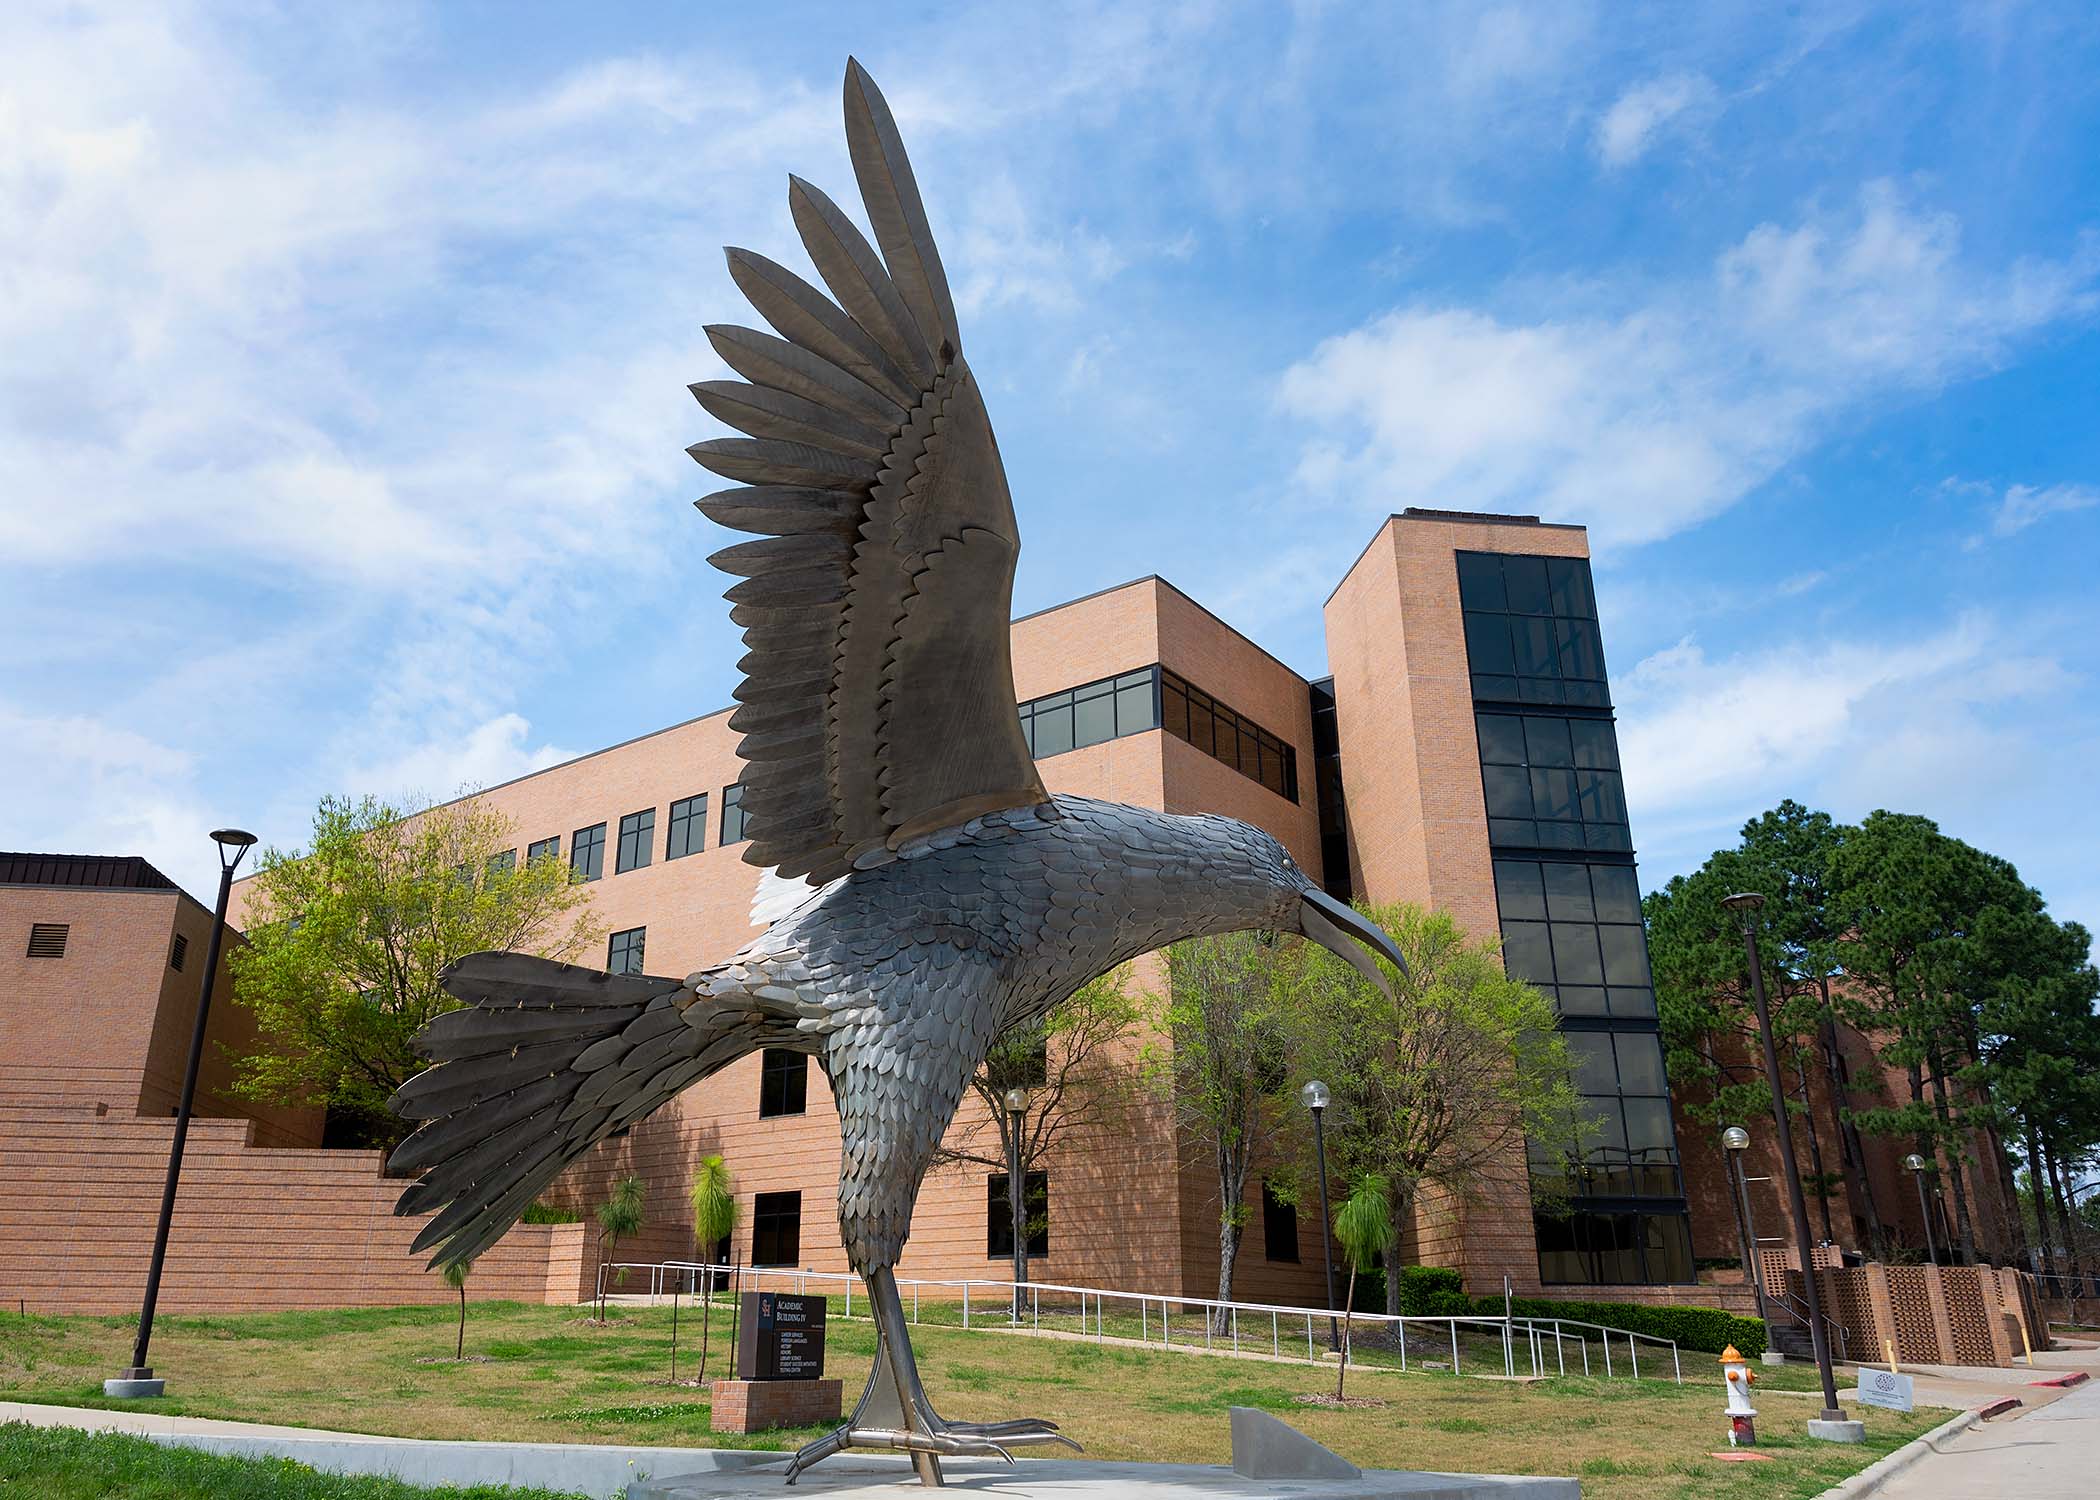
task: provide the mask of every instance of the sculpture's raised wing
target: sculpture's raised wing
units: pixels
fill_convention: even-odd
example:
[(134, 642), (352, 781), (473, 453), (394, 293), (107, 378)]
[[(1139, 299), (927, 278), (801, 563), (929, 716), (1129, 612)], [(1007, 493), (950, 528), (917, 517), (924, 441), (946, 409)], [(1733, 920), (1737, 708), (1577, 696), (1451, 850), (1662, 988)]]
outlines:
[(844, 113), (853, 166), (881, 256), (823, 192), (791, 178), (791, 210), (808, 252), (836, 302), (788, 270), (746, 250), (728, 250), (731, 275), (780, 338), (732, 326), (707, 329), (714, 347), (744, 381), (702, 382), (691, 389), (708, 412), (751, 437), (701, 442), (688, 451), (704, 466), (742, 484), (697, 502), (714, 521), (764, 538), (720, 551), (710, 560), (742, 580), (726, 593), (748, 648), (731, 727), (741, 732), (748, 862), (816, 882), (879, 859), (906, 839), (994, 810), (1047, 799), (1018, 724), (1009, 649), (1010, 599), (1019, 539), (1000, 456), (977, 385), (962, 357), (951, 298), (909, 163), (885, 100), (856, 62), (848, 62)]

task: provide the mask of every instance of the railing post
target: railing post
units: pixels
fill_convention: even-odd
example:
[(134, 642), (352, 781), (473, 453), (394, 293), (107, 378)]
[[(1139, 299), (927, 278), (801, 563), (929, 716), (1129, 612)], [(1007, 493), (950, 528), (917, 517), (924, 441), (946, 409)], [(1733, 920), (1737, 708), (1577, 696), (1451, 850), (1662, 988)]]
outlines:
[(1673, 1370), (1675, 1377), (1675, 1383), (1682, 1385), (1681, 1361), (1678, 1346), (1673, 1340), (1671, 1344), (1673, 1359)]
[(1632, 1378), (1639, 1379), (1637, 1344), (1634, 1336), (1629, 1332), (1629, 1353), (1631, 1364)]
[(1607, 1379), (1613, 1378), (1609, 1332), (1609, 1329), (1601, 1330), (1602, 1336), (1600, 1340), (1605, 1360)]
[(848, 1319), (852, 1318), (852, 1289), (853, 1277), (849, 1274), (845, 1281), (844, 1300), (844, 1317)]
[(1456, 1318), (1449, 1320), (1452, 1358), (1452, 1370), (1454, 1375), (1458, 1375), (1460, 1362), (1458, 1333), (1456, 1325)]
[(963, 1283), (963, 1326), (966, 1330), (971, 1326), (970, 1319), (970, 1300), (969, 1296), (970, 1284), (966, 1278)]

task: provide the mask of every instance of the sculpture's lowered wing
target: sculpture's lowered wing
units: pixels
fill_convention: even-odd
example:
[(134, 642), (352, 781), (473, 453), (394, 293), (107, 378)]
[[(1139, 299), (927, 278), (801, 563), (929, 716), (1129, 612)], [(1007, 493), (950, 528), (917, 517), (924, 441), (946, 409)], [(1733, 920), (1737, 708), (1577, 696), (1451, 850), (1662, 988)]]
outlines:
[(1017, 719), (1008, 637), (1018, 534), (1000, 457), (978, 386), (963, 359), (945, 276), (890, 109), (857, 62), (848, 62), (844, 113), (853, 166), (881, 256), (828, 197), (800, 179), (791, 179), (791, 211), (810, 257), (836, 301), (770, 260), (739, 248), (727, 252), (733, 278), (780, 337), (734, 327), (710, 327), (711, 343), (744, 381), (701, 382), (692, 391), (708, 412), (751, 437), (696, 443), (692, 457), (741, 486), (702, 498), (698, 507), (716, 522), (763, 537), (716, 553), (713, 563), (742, 580), (726, 593), (748, 648), (731, 726), (741, 734), (748, 862), (816, 883), (880, 858), (905, 840), (993, 810), (1046, 800)]

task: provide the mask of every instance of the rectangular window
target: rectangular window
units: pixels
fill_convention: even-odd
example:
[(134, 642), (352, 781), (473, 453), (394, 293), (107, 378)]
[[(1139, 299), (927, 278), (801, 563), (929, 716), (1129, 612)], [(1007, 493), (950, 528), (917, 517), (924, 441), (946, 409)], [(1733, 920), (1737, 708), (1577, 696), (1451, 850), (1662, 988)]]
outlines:
[(174, 935), (169, 961), (171, 969), (179, 972), (184, 969), (188, 945), (187, 935), (179, 934)]
[(1617, 762), (1612, 722), (1547, 712), (1516, 714), (1483, 711), (1476, 714), (1476, 732), (1491, 845), (1631, 852), (1624, 796)]
[(709, 798), (705, 793), (673, 802), (670, 807), (665, 858), (671, 860), (703, 852)]
[(1475, 699), (1485, 701), (1606, 707), (1609, 701), (1589, 565), (1585, 560), (1518, 555), (1459, 552), (1456, 561), (1462, 617)]
[(620, 823), (616, 856), (616, 874), (648, 866), (652, 859), (655, 809), (651, 808), (623, 816)]
[(560, 836), (556, 836), (530, 843), (527, 847), (526, 855), (528, 863), (544, 858), (558, 858), (560, 853)]
[(1156, 665), (1017, 704), (1023, 734), (1033, 756), (1040, 759), (1160, 727), (1156, 705)]
[(740, 783), (724, 789), (722, 797), (721, 824), (717, 846), (725, 846), (744, 841), (747, 836), (745, 832), (746, 817), (742, 805), (743, 788)]
[[(987, 1255), (989, 1259), (1010, 1259), (1013, 1254), (1013, 1228), (1007, 1173), (991, 1174), (987, 1180)], [(1030, 1256), (1047, 1256), (1050, 1248), (1048, 1186), (1047, 1171), (1031, 1171), (1026, 1174), (1024, 1208), (1028, 1252)]]
[(1685, 1284), (1694, 1280), (1688, 1220), (1682, 1213), (1609, 1212), (1578, 1210), (1562, 1215), (1536, 1214), (1535, 1223), (1541, 1280), (1547, 1284), (1572, 1285)]
[(1162, 667), (1161, 692), (1166, 730), (1290, 801), (1299, 801), (1294, 746)]
[(800, 1262), (799, 1236), (801, 1213), (801, 1193), (797, 1191), (760, 1193), (754, 1196), (751, 1219), (752, 1229), (751, 1264), (755, 1266), (794, 1266)]
[(64, 957), (67, 945), (70, 923), (32, 923), (26, 957), (55, 959)]
[(575, 831), (572, 836), (570, 862), (573, 879), (583, 882), (595, 881), (602, 877), (606, 824), (601, 823)]
[(517, 859), (517, 850), (502, 851), (489, 857), (486, 867), (487, 874), (494, 876), (507, 874), (515, 870)]
[(762, 1119), (806, 1113), (808, 1057), (803, 1053), (781, 1049), (764, 1049), (761, 1056), (759, 1115)]
[(1262, 1182), (1262, 1208), (1265, 1258), (1270, 1262), (1295, 1264), (1300, 1262), (1296, 1205), (1279, 1200), (1268, 1181)]
[(612, 933), (608, 941), (608, 971), (615, 974), (640, 974), (644, 972), (644, 952), (646, 928), (640, 927)]

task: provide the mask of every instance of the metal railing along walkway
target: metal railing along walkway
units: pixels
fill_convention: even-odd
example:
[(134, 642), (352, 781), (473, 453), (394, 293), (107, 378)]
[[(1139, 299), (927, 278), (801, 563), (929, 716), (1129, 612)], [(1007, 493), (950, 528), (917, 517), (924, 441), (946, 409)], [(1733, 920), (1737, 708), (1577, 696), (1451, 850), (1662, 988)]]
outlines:
[[(1035, 1282), (1017, 1283), (990, 1279), (896, 1278), (911, 1323), (977, 1329), (1042, 1331), (1046, 1318), (1052, 1331), (1153, 1344), (1169, 1349), (1265, 1353), (1282, 1358), (1285, 1342), (1316, 1364), (1339, 1342), (1342, 1311)], [(1537, 1378), (1569, 1374), (1641, 1379), (1644, 1345), (1649, 1378), (1668, 1378), (1682, 1384), (1681, 1357), (1676, 1341), (1573, 1319), (1523, 1316), (1424, 1316), (1358, 1312), (1350, 1315), (1352, 1362), (1396, 1353), (1398, 1369), (1444, 1369), (1463, 1374), (1469, 1357), (1474, 1372)], [(609, 1271), (618, 1282), (642, 1273), (651, 1302), (672, 1293), (713, 1295), (730, 1287), (843, 1295), (843, 1316), (853, 1317), (856, 1297), (866, 1302), (865, 1286), (856, 1274), (666, 1260), (652, 1263), (602, 1263), (598, 1272), (601, 1291)], [(1267, 1323), (1268, 1349), (1258, 1336)], [(1320, 1324), (1333, 1325), (1322, 1340)]]

